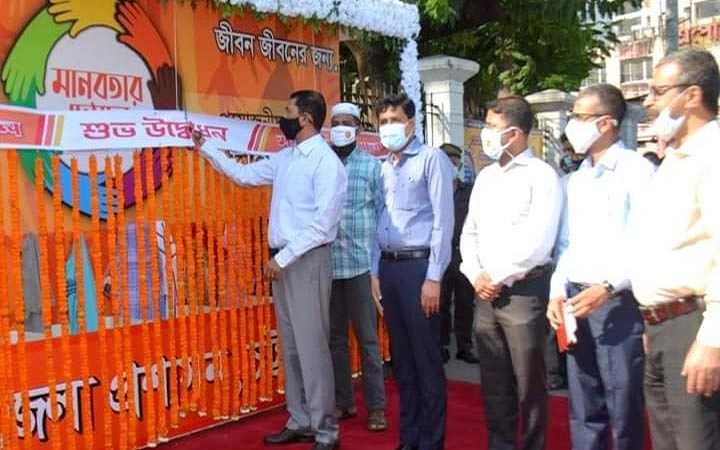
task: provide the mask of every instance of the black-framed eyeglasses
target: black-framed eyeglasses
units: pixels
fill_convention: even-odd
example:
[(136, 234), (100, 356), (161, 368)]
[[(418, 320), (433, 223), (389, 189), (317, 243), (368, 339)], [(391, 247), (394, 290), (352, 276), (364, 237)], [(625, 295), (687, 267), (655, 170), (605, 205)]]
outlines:
[(577, 119), (581, 121), (586, 121), (587, 119), (600, 117), (605, 116), (611, 116), (611, 113), (581, 113), (569, 112), (567, 115), (567, 120)]
[(686, 83), (680, 83), (678, 84), (670, 85), (650, 86), (649, 91), (649, 95), (655, 98), (660, 97), (664, 95), (668, 92), (673, 89), (680, 88), (686, 88), (692, 86), (692, 84)]

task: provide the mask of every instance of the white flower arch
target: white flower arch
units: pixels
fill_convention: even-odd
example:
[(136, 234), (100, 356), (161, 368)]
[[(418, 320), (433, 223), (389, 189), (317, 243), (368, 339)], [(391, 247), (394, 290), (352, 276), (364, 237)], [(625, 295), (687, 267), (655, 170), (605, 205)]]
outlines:
[(420, 31), (420, 22), (419, 13), (416, 5), (405, 3), (399, 0), (217, 0), (217, 3), (225, 3), (235, 6), (250, 5), (260, 13), (276, 13), (291, 17), (301, 17), (309, 19), (319, 19), (327, 22), (381, 34), (386, 36), (404, 39), (406, 43), (400, 58), (401, 82), (403, 89), (416, 105), (416, 133), (419, 138), (423, 138), (421, 103), (421, 88), (418, 67), (418, 55), (416, 39)]

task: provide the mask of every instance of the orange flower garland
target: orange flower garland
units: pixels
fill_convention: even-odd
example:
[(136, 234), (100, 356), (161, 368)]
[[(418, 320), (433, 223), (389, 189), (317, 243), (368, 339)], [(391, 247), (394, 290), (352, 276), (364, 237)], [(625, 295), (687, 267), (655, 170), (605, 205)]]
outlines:
[(218, 300), (216, 289), (217, 267), (216, 252), (215, 248), (216, 244), (215, 228), (217, 219), (217, 177), (210, 169), (210, 165), (206, 163), (204, 165), (206, 204), (203, 210), (207, 211), (208, 219), (206, 226), (206, 230), (208, 254), (207, 260), (208, 280), (208, 303), (210, 323), (210, 342), (214, 375), (213, 390), (212, 417), (219, 421), (221, 414), (220, 410), (221, 404), (221, 385), (219, 354), (219, 347), (217, 331), (218, 323), (218, 314), (217, 310)]
[(206, 336), (206, 314), (205, 309), (207, 290), (207, 278), (203, 262), (208, 262), (205, 253), (206, 224), (203, 210), (202, 195), (204, 191), (201, 176), (201, 160), (197, 152), (192, 152), (193, 166), (193, 207), (195, 220), (195, 256), (194, 260), (196, 279), (195, 305), (196, 309), (198, 330), (197, 339), (197, 354), (198, 358), (196, 390), (198, 394), (198, 414), (204, 417), (207, 413), (206, 382), (206, 370), (205, 349), (207, 345)]
[[(10, 323), (10, 302), (8, 280), (8, 265), (7, 254), (3, 253), (0, 257), (0, 345), (2, 345), (2, 364), (0, 374), (0, 395), (5, 399), (14, 398), (14, 389), (11, 376), (13, 364), (11, 346), (9, 337)], [(3, 437), (3, 442), (7, 442), (10, 449), (18, 448), (18, 441), (15, 421), (14, 408), (5, 407), (0, 409), (0, 418), (1, 422), (0, 431)], [(3, 246), (7, 248), (5, 213), (7, 209), (5, 205), (6, 193), (3, 180), (0, 179), (0, 234)], [(0, 152), (0, 157), (7, 166), (7, 156), (9, 152)]]
[[(238, 231), (237, 218), (232, 216), (227, 226), (228, 275), (229, 279), (228, 307), (230, 334), (230, 346), (231, 366), (230, 379), (226, 386), (231, 385), (231, 396), (230, 415), (233, 420), (238, 420), (242, 406), (240, 389), (242, 385), (242, 372), (240, 352), (244, 350), (244, 342), (240, 341), (239, 319), (240, 303), (240, 279), (238, 271), (239, 261), (237, 249)], [(227, 201), (229, 206), (228, 210), (234, 211), (234, 188), (227, 183)]]
[[(195, 261), (199, 258), (195, 250), (192, 227), (193, 223), (191, 222), (193, 207), (193, 202), (189, 196), (184, 201), (184, 215), (186, 222), (186, 242), (188, 277), (188, 301), (190, 316), (189, 324), (190, 330), (190, 348), (191, 354), (192, 386), (190, 406), (190, 411), (198, 411), (199, 407), (199, 383), (201, 367), (198, 345), (198, 320), (197, 313), (198, 297), (196, 287)], [(190, 175), (193, 171), (193, 155), (189, 152), (186, 153), (187, 162), (186, 166), (187, 184), (184, 193), (189, 195), (188, 190), (199, 189), (199, 185), (198, 178), (194, 178), (192, 186), (189, 184)]]
[[(273, 386), (273, 349), (271, 332), (272, 322), (272, 313), (270, 281), (266, 279), (264, 284), (263, 299), (263, 308), (265, 329), (266, 355), (266, 395), (268, 401), (272, 401), (274, 397)], [(263, 224), (261, 236), (263, 237), (261, 244), (262, 260), (268, 262), (270, 258), (269, 251), (269, 245), (267, 239), (268, 229), (267, 229), (270, 199), (270, 189), (263, 187), (262, 192), (263, 208), (261, 209), (260, 218)]]
[[(72, 230), (74, 253), (76, 288), (76, 297), (78, 332), (80, 343), (80, 363), (81, 377), (83, 384), (89, 382), (90, 376), (87, 336), (86, 304), (82, 255), (80, 213), (80, 199), (78, 173), (78, 161), (73, 156), (71, 163), (72, 207)], [(81, 395), (80, 400), (83, 421), (90, 431), (92, 422), (89, 395)], [(86, 448), (94, 448), (94, 434), (86, 431), (83, 435)]]
[(115, 201), (115, 191), (117, 184), (116, 174), (113, 168), (113, 163), (111, 157), (105, 157), (105, 195), (107, 207), (107, 231), (106, 236), (111, 290), (110, 294), (113, 328), (112, 333), (114, 360), (114, 371), (117, 381), (118, 397), (121, 405), (119, 412), (120, 419), (119, 423), (120, 435), (118, 441), (119, 447), (123, 449), (127, 448), (125, 437), (127, 433), (127, 410), (124, 406), (123, 387), (123, 349), (122, 330), (120, 322), (121, 312), (120, 308), (119, 283), (117, 253), (117, 241)]
[[(51, 418), (50, 426), (51, 431), (55, 431), (58, 421), (56, 403), (57, 378), (56, 376), (53, 346), (52, 321), (52, 311), (49, 272), (48, 249), (48, 229), (45, 205), (44, 166), (42, 158), (35, 158), (35, 179), (38, 226), (39, 264), (39, 273), (42, 309), (42, 315), (44, 330), (44, 339), (45, 355), (47, 363), (47, 380), (49, 389), (48, 406)], [(62, 444), (60, 439), (55, 439), (50, 443), (53, 449), (59, 450)]]
[(125, 448), (133, 448), (137, 439), (137, 424), (138, 420), (136, 412), (138, 406), (135, 401), (136, 396), (135, 373), (131, 339), (131, 310), (129, 298), (128, 276), (129, 272), (128, 264), (127, 227), (125, 217), (125, 199), (124, 188), (120, 182), (123, 164), (122, 156), (116, 154), (114, 162), (118, 183), (118, 193), (117, 236), (119, 243), (119, 256), (120, 260), (119, 269), (119, 287), (120, 297), (124, 303), (123, 315), (123, 339), (126, 344), (124, 348), (123, 363), (125, 370), (125, 383), (120, 383), (125, 386), (121, 397), (123, 406), (127, 401), (128, 409), (125, 417), (128, 430)]
[(161, 199), (163, 215), (165, 219), (164, 237), (165, 275), (167, 294), (169, 332), (169, 347), (168, 352), (170, 360), (170, 365), (168, 374), (169, 380), (169, 390), (168, 395), (170, 406), (170, 428), (177, 428), (179, 424), (179, 412), (177, 396), (173, 392), (176, 386), (177, 374), (176, 324), (177, 318), (176, 307), (179, 303), (177, 296), (177, 290), (175, 289), (173, 268), (174, 264), (173, 253), (176, 225), (170, 206), (170, 189), (168, 177), (168, 156), (170, 149), (162, 147), (160, 155), (161, 179), (162, 192)]
[(230, 350), (228, 340), (228, 306), (227, 271), (228, 240), (227, 231), (227, 180), (216, 173), (216, 179), (219, 185), (217, 201), (219, 205), (219, 219), (216, 223), (218, 270), (218, 308), (220, 324), (220, 348), (218, 352), (219, 365), (222, 369), (222, 390), (221, 419), (226, 419), (230, 417), (231, 384), (235, 379), (232, 375), (228, 355)]
[[(141, 152), (133, 152), (133, 159), (135, 210), (135, 227), (137, 251), (140, 317), (142, 318), (141, 330), (142, 348), (142, 363), (145, 368), (145, 372), (147, 399), (146, 403), (147, 409), (146, 425), (148, 445), (153, 446), (157, 441), (155, 393), (153, 388), (151, 368), (152, 364), (151, 341), (148, 319), (148, 300), (146, 262), (146, 241), (145, 224), (142, 220), (141, 214), (144, 209), (143, 191), (142, 187), (143, 171), (141, 156)], [(152, 170), (146, 166), (145, 170)]]
[[(148, 239), (150, 250), (151, 272), (151, 286), (150, 307), (153, 312), (152, 328), (153, 332), (153, 346), (152, 357), (153, 363), (157, 365), (159, 385), (159, 393), (156, 397), (158, 414), (158, 440), (162, 442), (168, 442), (167, 418), (165, 411), (164, 389), (166, 378), (166, 373), (162, 353), (162, 342), (163, 338), (160, 327), (162, 322), (160, 303), (160, 285), (158, 259), (157, 232), (157, 205), (155, 193), (155, 183), (153, 167), (153, 149), (146, 149), (144, 153), (145, 159), (145, 175), (147, 198), (147, 203), (144, 213), (145, 222), (148, 227)], [(152, 388), (149, 384), (148, 389)]]

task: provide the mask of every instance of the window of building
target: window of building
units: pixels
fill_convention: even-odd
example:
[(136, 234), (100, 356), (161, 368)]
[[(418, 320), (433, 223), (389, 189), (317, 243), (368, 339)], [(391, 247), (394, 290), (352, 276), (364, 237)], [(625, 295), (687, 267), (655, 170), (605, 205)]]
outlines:
[(582, 82), (581, 87), (584, 88), (593, 85), (607, 82), (606, 73), (606, 67), (601, 67), (599, 68), (595, 68), (590, 71), (587, 78)]
[(631, 34), (632, 28), (641, 25), (641, 17), (633, 17), (635, 18), (630, 18), (622, 20), (617, 23), (617, 34), (620, 36), (625, 36)]
[(720, 0), (703, 0), (705, 1), (696, 2), (694, 6), (695, 6), (695, 14), (697, 19), (701, 19), (713, 17), (720, 16)]
[(645, 57), (641, 58), (637, 58), (621, 61), (621, 83), (642, 81), (650, 79), (652, 75), (653, 64), (652, 57)]

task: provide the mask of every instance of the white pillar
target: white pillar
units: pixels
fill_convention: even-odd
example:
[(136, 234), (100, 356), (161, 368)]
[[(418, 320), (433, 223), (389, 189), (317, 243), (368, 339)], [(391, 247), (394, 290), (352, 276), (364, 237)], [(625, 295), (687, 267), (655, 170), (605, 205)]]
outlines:
[(572, 108), (575, 98), (573, 95), (555, 89), (551, 89), (529, 95), (525, 98), (531, 105), (532, 110), (535, 114), (537, 122), (537, 128), (543, 135), (543, 158), (552, 165), (557, 166), (562, 155), (559, 152), (558, 144), (565, 127), (568, 113)]
[(427, 143), (435, 148), (446, 142), (452, 143), (460, 147), (464, 147), (464, 82), (479, 72), (479, 65), (473, 61), (442, 55), (419, 59), (419, 70), (424, 89), (426, 109)]

